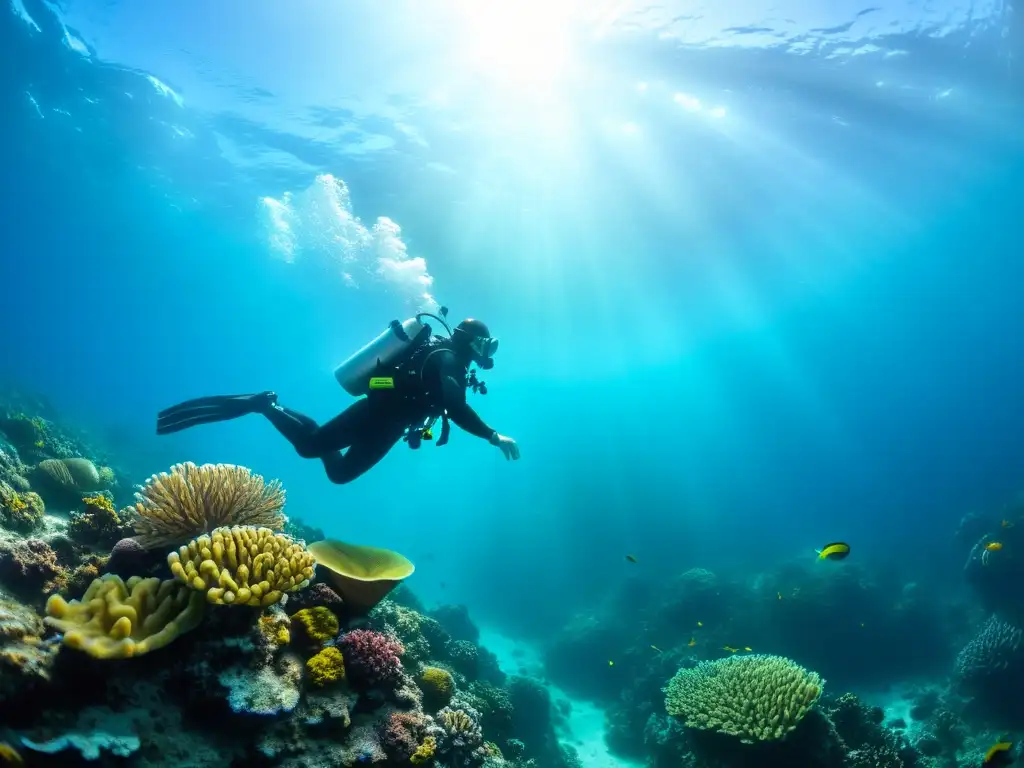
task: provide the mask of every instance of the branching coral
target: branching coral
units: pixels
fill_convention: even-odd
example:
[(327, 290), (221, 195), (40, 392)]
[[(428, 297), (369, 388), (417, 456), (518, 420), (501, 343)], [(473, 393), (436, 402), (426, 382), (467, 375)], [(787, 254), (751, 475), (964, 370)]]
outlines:
[(703, 662), (691, 669), (680, 669), (666, 687), (666, 708), (669, 714), (681, 719), (690, 727), (735, 735), (745, 744), (780, 739), (795, 728), (819, 698), (824, 682), (816, 673), (810, 672), (786, 658), (767, 655), (750, 655)]
[(285, 494), (278, 481), (265, 482), (263, 477), (245, 467), (223, 464), (198, 466), (190, 462), (173, 466), (170, 472), (152, 476), (137, 495), (134, 509), (138, 516), (135, 525), (138, 540), (148, 549), (169, 545), (175, 545), (221, 526), (260, 526), (280, 531), (286, 522), (282, 510), (285, 500)]
[(325, 648), (306, 661), (306, 667), (310, 681), (314, 686), (323, 687), (335, 682), (345, 679), (344, 656), (334, 645)]
[(357, 629), (347, 633), (340, 638), (339, 645), (345, 658), (348, 675), (354, 684), (370, 688), (379, 685), (396, 685), (401, 681), (403, 670), (400, 658), (403, 651), (401, 643), (393, 638), (376, 631)]
[(412, 757), (417, 751), (428, 736), (428, 728), (431, 724), (429, 718), (420, 712), (391, 712), (381, 721), (377, 725), (377, 735), (383, 750), (388, 757), (400, 763), (410, 761)]
[(1021, 665), (1024, 661), (1020, 648), (1024, 631), (993, 614), (985, 623), (974, 638), (961, 650), (956, 661), (956, 670), (961, 684), (972, 685), (982, 684), (987, 680), (1003, 673), (1012, 665)]
[(314, 573), (314, 561), (302, 545), (281, 534), (275, 534), (269, 528), (238, 527), (218, 528), (209, 535), (203, 535), (168, 555), (167, 561), (172, 573), (180, 582), (205, 594), (210, 603), (268, 606), (280, 601), (284, 593), (298, 590), (307, 586)]
[(100, 659), (125, 658), (141, 655), (161, 648), (197, 626), (202, 618), (204, 605), (202, 596), (171, 580), (131, 578), (127, 582), (109, 573), (92, 582), (81, 601), (66, 602), (60, 595), (51, 595), (46, 606), (46, 624), (62, 631), (64, 644)]
[(428, 731), (436, 740), (436, 754), (443, 759), (446, 765), (456, 768), (471, 768), (482, 765), (489, 754), (484, 746), (483, 734), (479, 722), (479, 713), (468, 707), (457, 709), (446, 707), (437, 713), (434, 726)]

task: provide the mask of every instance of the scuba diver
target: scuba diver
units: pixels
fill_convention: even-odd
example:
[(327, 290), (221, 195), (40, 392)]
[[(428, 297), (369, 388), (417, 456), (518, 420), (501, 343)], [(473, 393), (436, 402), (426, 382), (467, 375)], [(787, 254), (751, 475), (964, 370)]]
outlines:
[[(376, 465), (402, 439), (415, 449), (425, 440), (432, 440), (435, 421), (442, 419), (442, 430), (436, 446), (448, 443), (449, 419), (466, 432), (486, 440), (501, 450), (507, 461), (521, 458), (517, 442), (490, 428), (467, 401), (467, 389), (487, 395), (486, 383), (478, 379), (473, 364), (484, 370), (491, 370), (498, 343), (481, 320), (465, 319), (452, 330), (446, 321), (447, 308), (441, 307), (440, 314), (422, 313), (401, 323), (395, 319), (384, 332), (335, 369), (335, 379), (352, 395), (361, 398), (322, 426), (310, 417), (280, 405), (273, 391), (244, 395), (211, 396), (190, 400), (159, 412), (156, 434), (168, 434), (201, 424), (230, 420), (251, 413), (261, 413), (291, 443), (301, 457), (322, 459), (328, 478), (335, 484), (349, 483)], [(435, 318), (449, 334), (449, 339), (434, 335), (424, 318)]]

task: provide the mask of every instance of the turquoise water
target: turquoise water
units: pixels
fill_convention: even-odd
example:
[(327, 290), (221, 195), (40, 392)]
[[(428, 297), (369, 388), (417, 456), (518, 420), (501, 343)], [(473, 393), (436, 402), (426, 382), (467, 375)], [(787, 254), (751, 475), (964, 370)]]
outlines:
[[(141, 478), (181, 460), (241, 463), (287, 487), (290, 512), (336, 536), (398, 549), (417, 562), (416, 592), (429, 601), (465, 602), (480, 621), (526, 637), (543, 637), (623, 581), (631, 553), (654, 582), (695, 565), (742, 577), (837, 539), (851, 541), (861, 562), (933, 584), (958, 583), (964, 555), (950, 543), (958, 519), (970, 509), (997, 506), (1017, 491), (1024, 473), (1020, 307), (1021, 140), (1020, 21), (1008, 4), (735, 4), (429, 3), (16, 2), (0, 10), (3, 187), (0, 192), (3, 375), (48, 397), (69, 418), (92, 426)], [(152, 433), (155, 411), (189, 397), (275, 389), (284, 404), (326, 421), (351, 401), (332, 378), (332, 368), (395, 319), (438, 304), (487, 321), (502, 343), (486, 396), (470, 397), (489, 424), (520, 442), (523, 460), (507, 464), (496, 449), (455, 429), (450, 446), (411, 451), (401, 444), (369, 475), (346, 487), (329, 485), (318, 462), (301, 459), (257, 416), (157, 439)]]

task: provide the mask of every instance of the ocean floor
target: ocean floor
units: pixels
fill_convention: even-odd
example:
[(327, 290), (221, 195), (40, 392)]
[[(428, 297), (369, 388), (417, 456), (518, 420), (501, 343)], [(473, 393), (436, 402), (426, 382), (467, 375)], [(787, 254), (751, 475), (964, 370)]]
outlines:
[[(568, 711), (568, 715), (559, 731), (560, 741), (576, 749), (583, 764), (588, 768), (636, 768), (640, 764), (627, 761), (609, 753), (604, 741), (604, 712), (594, 704), (572, 698), (556, 686), (548, 684), (556, 711)], [(495, 653), (503, 671), (509, 674), (530, 674), (543, 679), (543, 666), (535, 646), (517, 641), (497, 632), (481, 627), (480, 644)]]

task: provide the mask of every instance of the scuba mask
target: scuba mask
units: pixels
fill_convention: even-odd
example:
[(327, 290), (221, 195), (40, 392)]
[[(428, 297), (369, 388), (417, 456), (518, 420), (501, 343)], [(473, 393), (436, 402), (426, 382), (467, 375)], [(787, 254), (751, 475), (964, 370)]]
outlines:
[(499, 343), (496, 338), (486, 337), (475, 337), (470, 341), (469, 346), (479, 366), (487, 371), (494, 367), (493, 356), (497, 351)]

